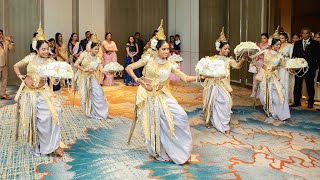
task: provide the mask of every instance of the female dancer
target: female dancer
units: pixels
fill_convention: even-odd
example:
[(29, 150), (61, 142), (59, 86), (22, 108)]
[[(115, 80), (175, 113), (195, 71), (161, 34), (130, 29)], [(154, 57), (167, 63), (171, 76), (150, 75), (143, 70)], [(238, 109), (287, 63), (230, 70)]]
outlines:
[(260, 55), (260, 54), (264, 54), (264, 62), (263, 66), (258, 73), (256, 79), (260, 82), (258, 95), (261, 103), (263, 106), (264, 110), (268, 117), (279, 120), (285, 120), (290, 118), (290, 113), (287, 93), (284, 88), (280, 82), (278, 73), (277, 68), (281, 63), (284, 63), (284, 58), (280, 52), (278, 52), (280, 48), (281, 44), (280, 40), (274, 37), (271, 42), (271, 50), (265, 50), (253, 56), (256, 57)]
[(85, 111), (86, 116), (93, 118), (102, 120), (107, 118), (109, 114), (108, 109), (108, 105), (105, 98), (104, 92), (99, 83), (99, 75), (95, 72), (99, 68), (102, 73), (103, 71), (102, 65), (101, 63), (101, 59), (97, 57), (99, 50), (99, 46), (98, 42), (91, 39), (92, 43), (90, 43), (90, 51), (82, 52), (80, 56), (75, 63), (75, 67), (79, 70), (75, 80), (79, 89), (79, 92), (82, 106)]
[[(286, 93), (287, 91), (288, 101), (289, 103), (293, 103), (294, 99), (293, 97), (294, 83), (294, 75), (290, 74), (286, 69), (285, 67), (285, 63), (282, 63), (282, 65), (279, 69), (279, 76), (281, 84), (284, 86)], [(293, 45), (290, 43), (288, 43), (289, 39), (289, 37), (287, 33), (285, 32), (281, 32), (279, 36), (279, 37), (281, 44), (279, 51), (284, 57), (284, 61), (292, 57), (293, 49)]]
[[(145, 137), (148, 144), (147, 147), (149, 153), (159, 161), (167, 161), (171, 160), (177, 164), (183, 164), (191, 157), (192, 142), (192, 138), (188, 121), (188, 117), (186, 113), (173, 97), (165, 85), (165, 83), (169, 78), (170, 72), (172, 72), (179, 76), (184, 82), (196, 81), (196, 76), (187, 76), (178, 69), (176, 63), (167, 60), (169, 53), (169, 44), (166, 42), (161, 23), (155, 38), (158, 40), (156, 47), (152, 49), (156, 49), (156, 53), (150, 53), (144, 54), (138, 62), (131, 64), (125, 69), (133, 79), (141, 85), (138, 88), (136, 99), (136, 116), (142, 124)], [(134, 70), (144, 66), (145, 78), (137, 78), (134, 72)]]
[[(63, 150), (60, 146), (60, 125), (59, 121), (62, 119), (61, 114), (61, 104), (55, 99), (52, 91), (42, 78), (39, 77), (39, 69), (46, 64), (56, 60), (48, 58), (49, 54), (49, 48), (48, 44), (44, 39), (41, 27), (39, 27), (36, 46), (36, 54), (31, 54), (25, 57), (25, 58), (14, 65), (14, 70), (17, 75), (22, 81), (22, 83), (15, 99), (18, 103), (18, 128), (20, 123), (26, 133), (26, 140), (30, 146), (30, 153), (36, 155), (49, 154), (53, 152), (58, 155), (62, 156)], [(23, 66), (27, 66), (27, 75), (21, 75), (20, 70)], [(19, 132), (17, 127), (17, 134)]]
[(220, 36), (216, 42), (216, 49), (219, 50), (219, 55), (216, 55), (212, 58), (224, 61), (227, 72), (226, 76), (223, 78), (205, 78), (204, 101), (203, 99), (204, 106), (204, 110), (207, 126), (209, 128), (214, 127), (221, 132), (225, 133), (229, 133), (230, 128), (229, 124), (231, 117), (232, 99), (231, 95), (232, 89), (230, 85), (230, 66), (236, 69), (240, 69), (245, 60), (246, 60), (247, 54), (244, 54), (241, 58), (240, 62), (238, 63), (233, 59), (228, 57), (230, 50), (230, 46), (225, 37), (224, 33), (222, 28)]
[[(127, 51), (126, 60), (125, 67), (126, 67), (131, 64), (137, 61), (138, 61), (138, 57), (139, 51), (138, 45), (135, 43), (133, 35), (128, 38), (128, 43), (126, 45), (126, 53)], [(126, 86), (131, 85), (133, 86), (138, 85), (134, 81), (129, 75), (126, 71), (124, 74), (124, 82)], [(137, 77), (141, 77), (139, 69), (138, 69), (134, 71), (134, 72)]]

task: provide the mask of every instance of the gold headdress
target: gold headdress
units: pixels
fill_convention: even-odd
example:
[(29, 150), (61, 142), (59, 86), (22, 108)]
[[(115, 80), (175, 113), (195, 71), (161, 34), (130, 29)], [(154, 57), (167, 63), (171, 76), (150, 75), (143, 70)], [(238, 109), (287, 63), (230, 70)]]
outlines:
[(161, 19), (161, 21), (156, 33), (149, 41), (145, 46), (144, 48), (145, 52), (149, 50), (150, 48), (155, 50), (156, 42), (156, 41), (161, 40), (166, 40), (166, 37), (164, 33), (163, 24), (163, 19)]
[(221, 30), (219, 38), (215, 41), (217, 42), (221, 42), (219, 43), (223, 42), (227, 42), (226, 35), (225, 37), (224, 31), (224, 27), (222, 27), (222, 30)]
[(158, 30), (158, 31), (155, 36), (157, 40), (166, 40), (166, 37), (164, 33), (163, 24), (163, 19), (161, 19), (161, 22), (157, 30)]
[(32, 46), (33, 50), (36, 50), (36, 45), (38, 40), (47, 40), (47, 39), (41, 26), (41, 22), (40, 22), (37, 32), (36, 38), (35, 36), (32, 41)]
[(39, 25), (39, 29), (38, 27), (37, 33), (38, 33), (34, 39), (34, 40), (38, 41), (39, 40), (47, 40), (47, 39), (41, 26), (41, 22)]
[(90, 39), (90, 41), (94, 43), (98, 43), (99, 41), (97, 37), (97, 33), (95, 31), (94, 35), (93, 33)]
[(224, 27), (222, 27), (222, 30), (221, 30), (219, 38), (217, 39), (215, 43), (216, 49), (218, 51), (220, 51), (220, 47), (219, 49), (221, 43), (226, 42), (227, 42), (226, 35), (225, 37), (224, 31)]
[(279, 39), (279, 26), (280, 28), (279, 24), (273, 35), (270, 36), (271, 40), (273, 38), (275, 38)]

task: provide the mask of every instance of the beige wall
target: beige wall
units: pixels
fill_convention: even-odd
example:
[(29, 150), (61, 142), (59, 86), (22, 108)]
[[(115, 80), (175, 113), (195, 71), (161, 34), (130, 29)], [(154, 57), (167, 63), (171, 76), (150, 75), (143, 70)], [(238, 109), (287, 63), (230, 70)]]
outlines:
[(164, 19), (164, 28), (167, 35), (167, 14), (168, 16), (167, 7), (167, 0), (134, 0), (136, 1), (128, 0), (106, 0), (106, 31), (111, 32), (113, 40), (116, 42), (118, 49), (118, 62), (124, 65), (126, 52), (125, 49), (128, 38), (130, 35), (134, 35), (135, 32), (140, 32), (144, 43), (148, 42), (152, 35), (154, 30), (158, 28), (161, 19)]
[(183, 59), (182, 68), (183, 72), (187, 74), (196, 74), (194, 68), (196, 64), (199, 60), (199, 6), (199, 0), (168, 0), (168, 29), (167, 38), (171, 35), (179, 34), (181, 39), (181, 55)]
[[(243, 41), (250, 41), (257, 42), (260, 38), (260, 34), (267, 31), (268, 27), (268, 12), (267, 3), (272, 0), (218, 0), (213, 1), (211, 0), (200, 0), (200, 49), (200, 56), (212, 55), (218, 53), (215, 49), (215, 42), (218, 37), (222, 27), (225, 26), (225, 33), (229, 42), (230, 42), (232, 54), (236, 45)], [(252, 81), (252, 74), (247, 72), (249, 63), (246, 63), (241, 70), (231, 70), (231, 80), (235, 83), (241, 84), (243, 86), (251, 85)]]

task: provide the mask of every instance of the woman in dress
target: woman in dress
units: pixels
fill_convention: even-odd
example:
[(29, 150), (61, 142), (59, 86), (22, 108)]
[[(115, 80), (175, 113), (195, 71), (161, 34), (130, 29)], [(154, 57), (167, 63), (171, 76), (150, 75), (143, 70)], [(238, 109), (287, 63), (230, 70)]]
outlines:
[[(170, 50), (170, 56), (174, 54), (179, 54), (179, 51), (178, 51), (174, 49), (175, 47), (175, 38), (174, 36), (170, 36), (169, 46)], [(178, 81), (181, 79), (173, 73), (170, 73), (170, 81)], [(179, 68), (181, 68), (181, 64), (180, 62), (176, 64), (180, 65), (179, 66)]]
[(203, 101), (204, 105), (204, 112), (206, 120), (207, 127), (210, 128), (213, 126), (219, 131), (225, 133), (230, 133), (230, 128), (229, 124), (231, 119), (232, 98), (231, 95), (232, 89), (230, 85), (230, 67), (236, 69), (240, 69), (245, 61), (248, 54), (244, 54), (241, 58), (239, 62), (229, 57), (230, 46), (225, 37), (223, 30), (221, 31), (220, 36), (216, 42), (216, 48), (220, 53), (212, 58), (215, 59), (224, 61), (227, 72), (225, 78), (206, 78), (204, 85), (204, 97)]
[[(56, 43), (57, 59), (59, 61), (63, 62), (67, 62), (67, 63), (69, 62), (67, 45), (63, 42), (63, 38), (62, 34), (58, 32), (58, 33), (55, 34)], [(61, 81), (61, 86), (63, 87), (67, 86), (66, 85), (65, 81)]]
[(83, 52), (77, 60), (74, 65), (78, 70), (75, 80), (77, 84), (79, 95), (80, 95), (81, 103), (87, 117), (103, 120), (107, 118), (109, 115), (108, 109), (108, 105), (106, 101), (105, 95), (99, 83), (99, 76), (96, 72), (99, 68), (102, 73), (103, 71), (102, 62), (101, 58), (97, 57), (99, 50), (99, 45), (97, 41), (95, 41), (90, 43), (90, 51)]
[[(127, 53), (125, 61), (125, 67), (126, 67), (131, 64), (138, 61), (139, 59), (138, 60), (139, 49), (137, 44), (136, 44), (133, 36), (131, 36), (128, 38), (128, 42), (126, 45), (126, 53)], [(126, 86), (134, 86), (138, 84), (131, 78), (127, 72), (125, 72), (124, 75), (124, 82)], [(142, 76), (141, 75), (139, 69), (133, 71), (138, 78)]]
[[(107, 32), (105, 36), (105, 39), (102, 44), (104, 53), (103, 54), (103, 64), (104, 66), (109, 63), (112, 62), (117, 62), (117, 56), (116, 52), (118, 51), (116, 44), (113, 40), (112, 42), (112, 34), (109, 32)], [(108, 86), (112, 86), (114, 81), (114, 74), (110, 73), (108, 73), (105, 77), (103, 81), (103, 85)]]
[(291, 38), (292, 42), (292, 45), (296, 44), (294, 43), (300, 40), (300, 35), (298, 33), (294, 33), (296, 34), (293, 34)]
[[(282, 63), (279, 68), (279, 76), (281, 84), (284, 86), (285, 90), (287, 93), (288, 101), (289, 103), (293, 103), (294, 99), (293, 97), (294, 83), (294, 75), (290, 74), (285, 67), (285, 63)], [(285, 62), (292, 57), (293, 49), (293, 45), (290, 43), (288, 43), (289, 39), (289, 37), (287, 33), (285, 32), (281, 32), (279, 36), (279, 37), (281, 44), (279, 51), (283, 56)]]
[[(43, 36), (39, 32), (38, 40), (36, 44), (36, 54), (32, 53), (14, 65), (14, 70), (17, 75), (22, 81), (22, 83), (17, 93), (15, 100), (18, 104), (18, 112), (17, 136), (19, 131), (18, 129), (21, 124), (24, 132), (26, 132), (25, 139), (29, 145), (29, 150), (31, 154), (37, 155), (49, 154), (53, 152), (61, 157), (63, 150), (60, 146), (60, 141), (61, 137), (60, 132), (61, 111), (61, 105), (49, 87), (45, 82), (45, 80), (40, 78), (39, 71), (41, 67), (55, 60), (47, 57), (49, 57), (49, 47)], [(21, 75), (20, 69), (26, 66), (27, 70), (27, 75)]]
[[(169, 90), (165, 85), (165, 82), (169, 80), (170, 71), (179, 76), (183, 81), (188, 82), (195, 81), (197, 77), (195, 76), (188, 76), (183, 73), (177, 68), (177, 64), (167, 59), (169, 52), (169, 45), (166, 41), (161, 24), (156, 35), (157, 43), (156, 47), (151, 46), (155, 53), (145, 53), (139, 61), (126, 67), (126, 71), (136, 82), (140, 84), (137, 91), (136, 100), (136, 113), (135, 122), (139, 121), (141, 122), (147, 145), (148, 152), (159, 161), (172, 161), (177, 164), (184, 164), (191, 157), (192, 143), (192, 138), (188, 121), (188, 116), (172, 95)], [(134, 70), (144, 66), (145, 78), (140, 78), (136, 77)]]
[(271, 42), (271, 50), (265, 50), (259, 53), (252, 58), (254, 58), (260, 55), (260, 54), (264, 54), (264, 62), (263, 66), (257, 74), (256, 79), (260, 82), (258, 95), (261, 103), (267, 116), (274, 119), (281, 120), (285, 120), (290, 118), (290, 113), (287, 93), (284, 88), (280, 82), (278, 73), (277, 68), (281, 63), (285, 63), (283, 55), (279, 51), (281, 44), (280, 39), (273, 38)]
[[(253, 73), (253, 78), (252, 93), (250, 97), (255, 98), (257, 98), (257, 86), (258, 88), (257, 82), (255, 78), (260, 68), (262, 68), (263, 64), (263, 55), (260, 55), (257, 59), (256, 61), (252, 62), (252, 65), (250, 65), (250, 68), (253, 68), (251, 72), (249, 69), (249, 72)], [(268, 39), (269, 37), (267, 33), (263, 33), (262, 35), (261, 33), (261, 39), (260, 43), (257, 43), (257, 45), (261, 50), (270, 49), (271, 47), (268, 43)]]
[(70, 62), (74, 71), (75, 73), (76, 71), (76, 67), (75, 69), (74, 64), (80, 55), (83, 50), (82, 51), (82, 47), (81, 45), (78, 41), (78, 35), (76, 33), (72, 33), (69, 39), (68, 44), (68, 50), (69, 54)]

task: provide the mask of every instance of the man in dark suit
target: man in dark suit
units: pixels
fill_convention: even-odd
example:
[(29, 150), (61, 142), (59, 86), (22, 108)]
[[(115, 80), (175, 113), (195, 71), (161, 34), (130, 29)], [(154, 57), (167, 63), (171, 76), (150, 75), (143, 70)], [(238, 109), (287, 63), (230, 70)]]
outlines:
[(91, 33), (90, 31), (86, 31), (85, 34), (85, 39), (81, 40), (80, 44), (83, 50), (86, 50), (86, 46), (88, 43), (90, 39)]
[(307, 89), (309, 99), (308, 100), (308, 108), (313, 108), (314, 102), (315, 90), (314, 85), (314, 81), (316, 73), (316, 71), (319, 65), (318, 63), (320, 59), (320, 48), (318, 44), (318, 42), (314, 41), (310, 36), (310, 29), (306, 27), (307, 28), (302, 28), (301, 32), (302, 34), (302, 39), (296, 42), (294, 46), (292, 57), (295, 58), (304, 58), (308, 63), (309, 68), (306, 74), (304, 76), (302, 71), (296, 77), (295, 75), (294, 97), (294, 104), (290, 107), (294, 107), (301, 106), (302, 86), (303, 78), (305, 78)]

